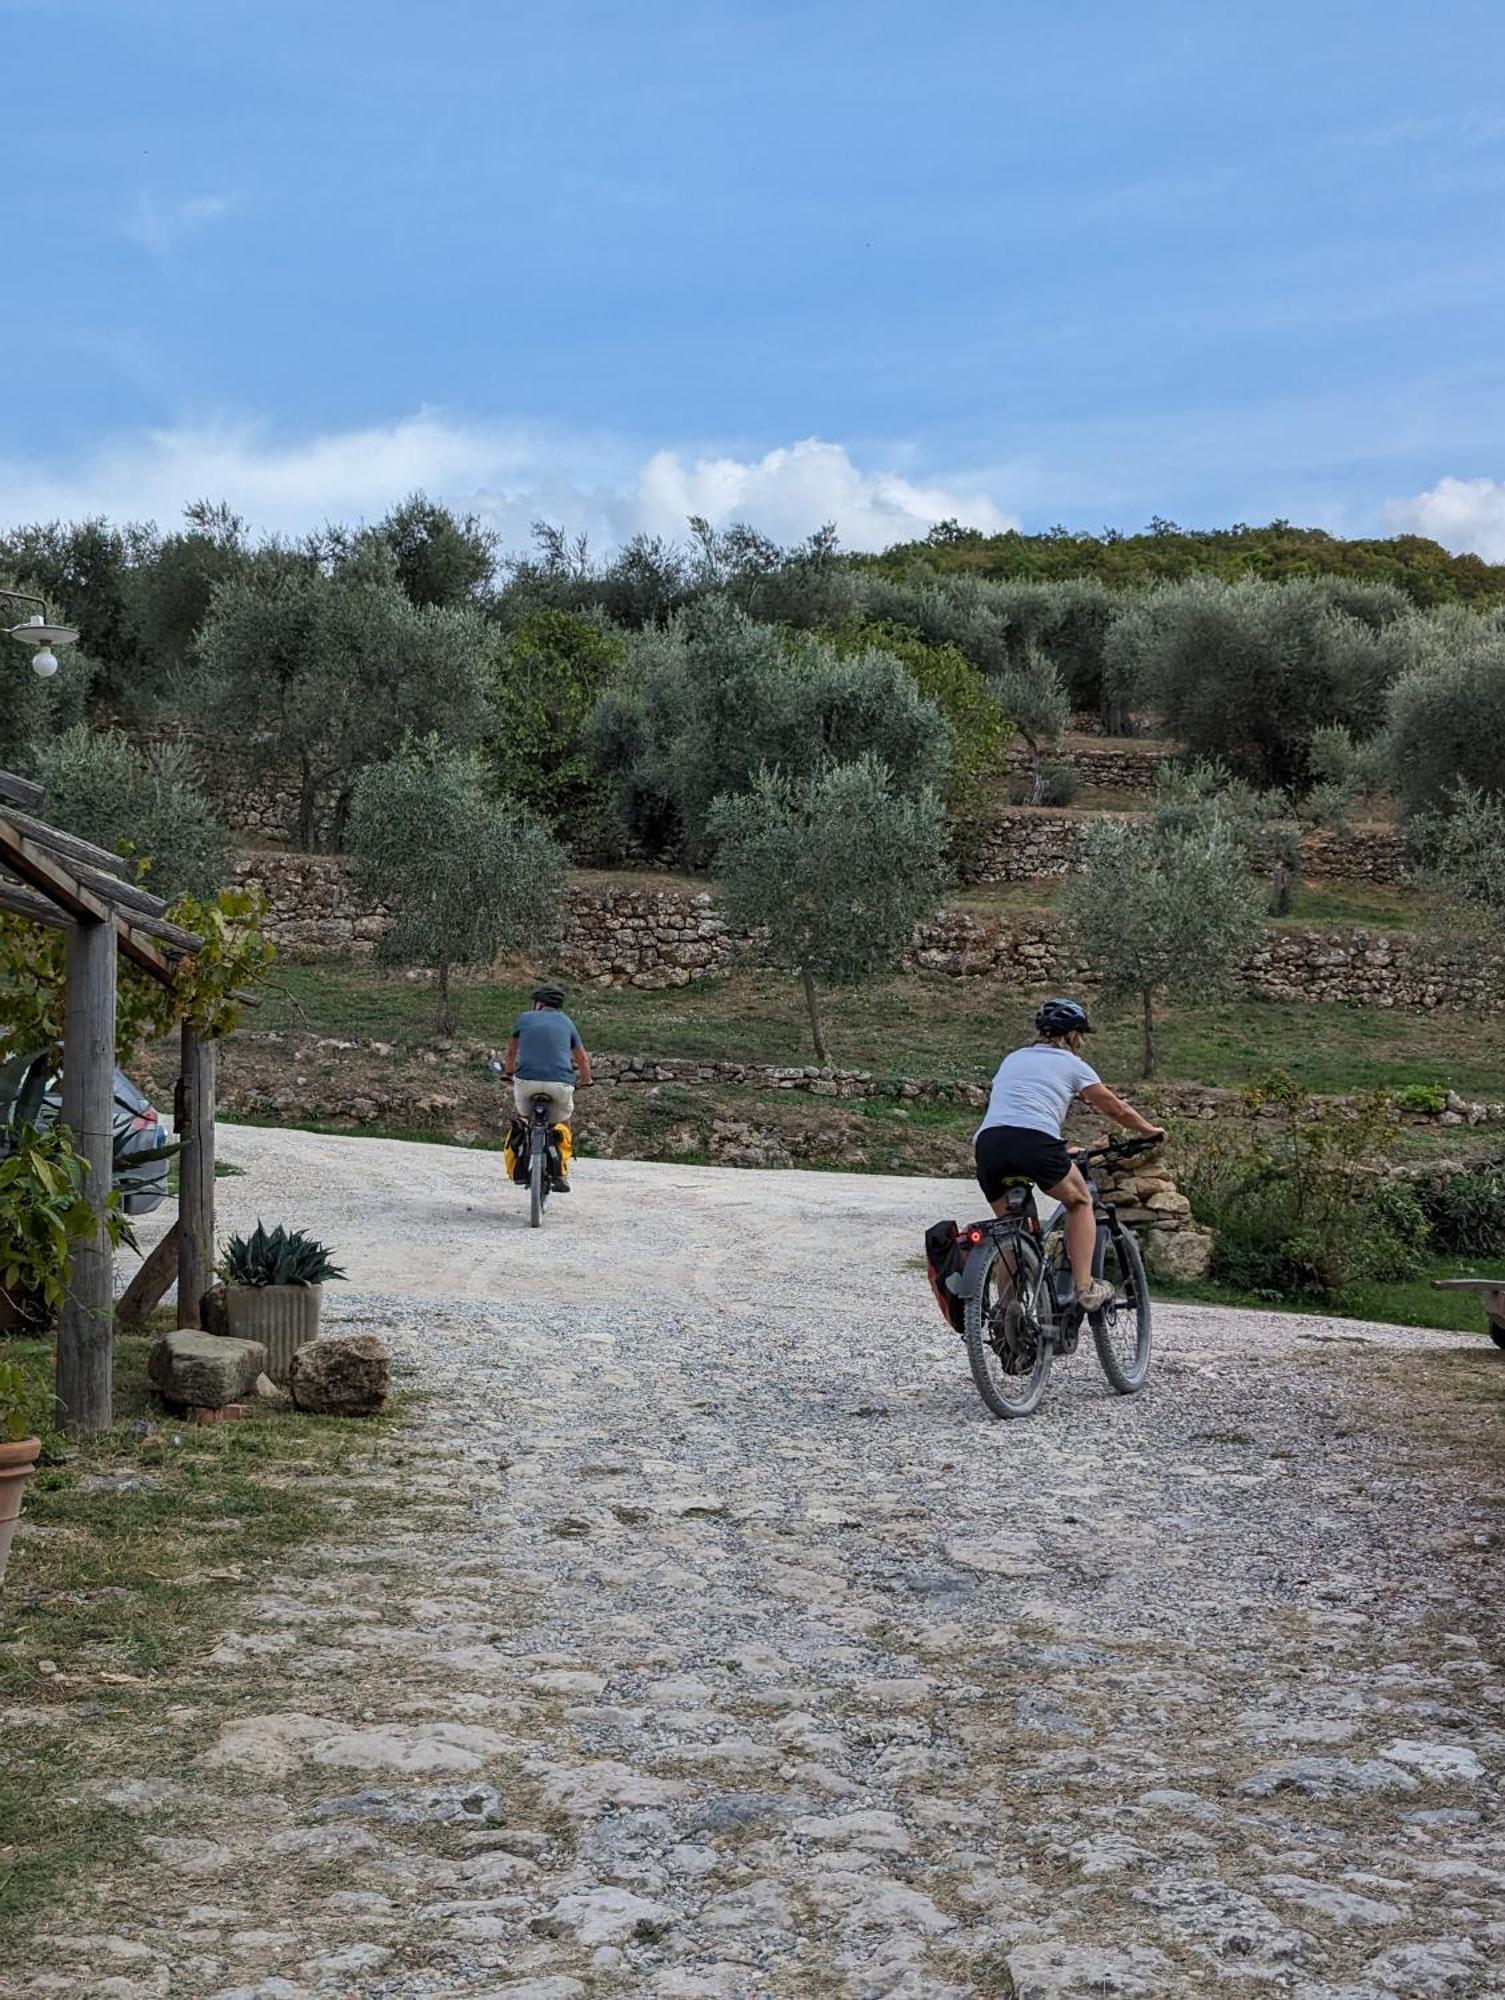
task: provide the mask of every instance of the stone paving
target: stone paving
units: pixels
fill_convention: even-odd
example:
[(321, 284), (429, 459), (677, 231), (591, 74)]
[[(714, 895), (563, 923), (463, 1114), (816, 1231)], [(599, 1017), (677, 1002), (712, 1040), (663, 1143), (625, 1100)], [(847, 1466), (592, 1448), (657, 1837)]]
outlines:
[[(827, 1184), (834, 1254), (802, 1287), (788, 1259), (717, 1257), (715, 1284), (697, 1280), (693, 1202), (675, 1266), (627, 1299), (430, 1302), (389, 1293), (330, 1294), (335, 1320), (384, 1328), (423, 1394), (385, 1472), (409, 1507), (267, 1579), (164, 1715), (157, 1772), (98, 1786), (139, 1831), (147, 1859), (88, 1879), (34, 1964), (4, 1963), (3, 1993), (282, 2000), (318, 1995), (593, 2000), (599, 1995), (1054, 2000), (1204, 1994), (1382, 2000), (1505, 1994), (1498, 1501), (1472, 1455), (1504, 1362), (1482, 1343), (1301, 1318), (1165, 1309), (1151, 1388), (1128, 1402), (1110, 1395), (1089, 1352), (1057, 1372), (1040, 1414), (1018, 1426), (989, 1423), (899, 1235), (880, 1230), (867, 1261), (847, 1254), (863, 1185), (852, 1176), (719, 1177)], [(630, 1262), (626, 1212), (593, 1246)], [(590, 1170), (560, 1236), (589, 1229)]]

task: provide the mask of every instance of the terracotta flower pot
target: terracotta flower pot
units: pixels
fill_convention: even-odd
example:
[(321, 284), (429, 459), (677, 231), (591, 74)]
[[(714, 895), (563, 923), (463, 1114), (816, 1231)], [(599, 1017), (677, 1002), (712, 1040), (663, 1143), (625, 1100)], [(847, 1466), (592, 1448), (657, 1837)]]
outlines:
[(286, 1386), (290, 1379), (293, 1353), (317, 1338), (322, 1290), (320, 1286), (242, 1286), (231, 1284), (225, 1288), (227, 1331), (231, 1337), (259, 1342), (267, 1349), (266, 1372), (273, 1382)]
[(32, 1476), (41, 1447), (39, 1438), (33, 1436), (13, 1442), (0, 1442), (0, 1580), (3, 1580), (11, 1545), (20, 1514), (25, 1486)]

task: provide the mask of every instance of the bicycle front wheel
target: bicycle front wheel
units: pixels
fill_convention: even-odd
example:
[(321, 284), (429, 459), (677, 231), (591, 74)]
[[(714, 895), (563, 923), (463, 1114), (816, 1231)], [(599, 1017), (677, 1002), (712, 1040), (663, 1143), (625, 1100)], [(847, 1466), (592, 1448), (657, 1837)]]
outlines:
[(548, 1190), (547, 1147), (544, 1135), (536, 1126), (532, 1134), (529, 1169), (530, 1211), (530, 1227), (537, 1228), (541, 1226)]
[(1100, 1238), (1093, 1265), (1094, 1275), (1105, 1278), (1113, 1287), (1113, 1298), (1089, 1317), (1099, 1361), (1111, 1386), (1120, 1394), (1132, 1394), (1144, 1385), (1149, 1372), (1152, 1330), (1151, 1304), (1141, 1252), (1134, 1236), (1126, 1230), (1116, 1237), (1106, 1231)]
[(1036, 1300), (1039, 1253), (1028, 1239), (1022, 1236), (995, 1247), (979, 1292), (966, 1298), (963, 1330), (972, 1376), (984, 1403), (995, 1416), (1006, 1419), (1028, 1416), (1038, 1406), (1050, 1372), (1052, 1351), (1048, 1330), (1039, 1325)]

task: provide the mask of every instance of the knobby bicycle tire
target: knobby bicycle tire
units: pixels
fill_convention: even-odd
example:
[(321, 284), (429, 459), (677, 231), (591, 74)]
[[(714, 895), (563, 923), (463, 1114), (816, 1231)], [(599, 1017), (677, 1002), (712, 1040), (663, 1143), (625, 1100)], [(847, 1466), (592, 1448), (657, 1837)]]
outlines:
[(530, 1227), (537, 1228), (541, 1226), (548, 1193), (547, 1135), (544, 1128), (534, 1119), (531, 1126), (531, 1137), (529, 1171), (530, 1209)]
[(1006, 1306), (1017, 1285), (1026, 1297), (1034, 1286), (1039, 1266), (1039, 1254), (1030, 1240), (1022, 1234), (1009, 1240), (1017, 1258), (1017, 1278), (1010, 1273), (996, 1245), (977, 1291), (966, 1298), (963, 1331), (972, 1377), (984, 1404), (994, 1416), (1007, 1419), (1029, 1416), (1039, 1404), (1050, 1372), (1052, 1349), (1048, 1328), (1037, 1339), (1031, 1366), (1016, 1378), (1021, 1385), (1017, 1393), (1009, 1393), (999, 1382), (1009, 1378), (992, 1338), (995, 1314)]
[[(1129, 1395), (1142, 1388), (1149, 1374), (1152, 1334), (1152, 1308), (1142, 1256), (1136, 1237), (1125, 1229), (1116, 1239), (1104, 1233), (1099, 1238), (1093, 1266), (1095, 1276), (1109, 1275), (1115, 1285), (1115, 1302), (1089, 1316), (1099, 1361), (1111, 1386), (1118, 1394)], [(1134, 1336), (1134, 1352), (1126, 1366), (1121, 1352), (1131, 1313)], [(1117, 1271), (1106, 1270), (1110, 1257), (1117, 1263)], [(1125, 1304), (1116, 1305), (1121, 1296)]]

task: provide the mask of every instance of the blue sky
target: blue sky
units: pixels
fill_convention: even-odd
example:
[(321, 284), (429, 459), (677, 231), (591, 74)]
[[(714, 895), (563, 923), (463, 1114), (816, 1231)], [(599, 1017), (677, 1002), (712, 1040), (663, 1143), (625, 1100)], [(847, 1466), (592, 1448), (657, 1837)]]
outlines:
[(605, 540), (674, 526), (690, 508), (796, 535), (834, 514), (848, 542), (880, 545), (950, 512), (986, 525), (1140, 526), (1155, 512), (1197, 525), (1285, 516), (1354, 533), (1414, 526), (1505, 559), (1505, 108), (1505, 7), (1497, 0), (1261, 0), (955, 0), (941, 9), (884, 0), (614, 0), (408, 0), (0, 0), (12, 96), (2, 516), (97, 510), (170, 519), (188, 498), (226, 494), (260, 525), (287, 529), (379, 510), (415, 486), (482, 509), (516, 542), (539, 512)]

